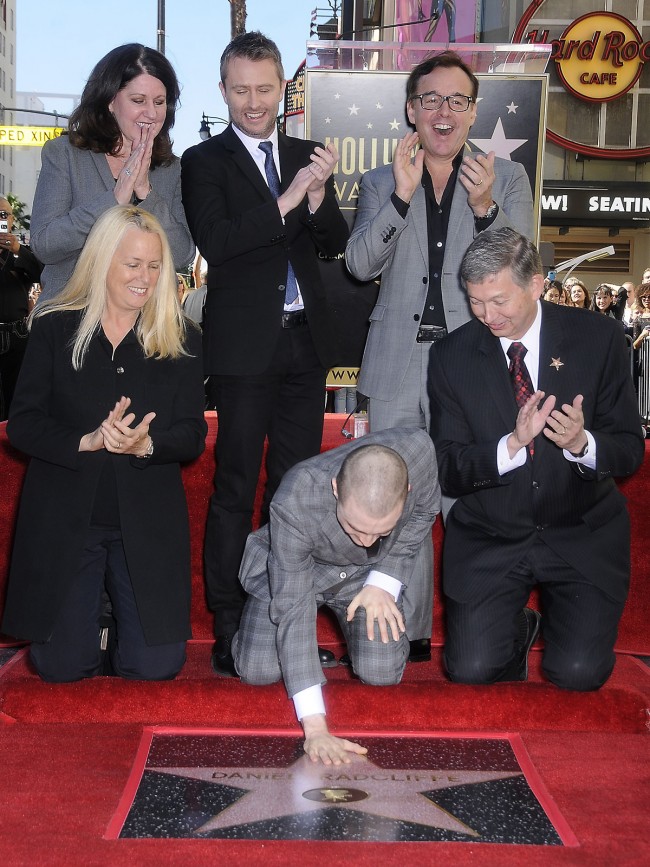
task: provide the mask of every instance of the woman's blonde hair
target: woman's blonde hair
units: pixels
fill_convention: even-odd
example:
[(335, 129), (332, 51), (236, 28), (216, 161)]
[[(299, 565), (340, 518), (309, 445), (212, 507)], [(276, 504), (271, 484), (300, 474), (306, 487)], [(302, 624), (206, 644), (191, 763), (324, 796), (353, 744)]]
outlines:
[(157, 235), (160, 239), (162, 254), (161, 268), (155, 290), (144, 305), (134, 327), (134, 331), (146, 357), (175, 358), (187, 354), (183, 346), (186, 330), (185, 321), (177, 297), (177, 279), (169, 244), (162, 226), (154, 216), (138, 207), (118, 205), (105, 212), (97, 221), (89, 234), (70, 280), (58, 295), (37, 305), (32, 315), (36, 317), (59, 311), (84, 310), (73, 343), (72, 363), (75, 370), (80, 369), (90, 342), (97, 331), (106, 307), (108, 273), (118, 246), (127, 231), (133, 228)]

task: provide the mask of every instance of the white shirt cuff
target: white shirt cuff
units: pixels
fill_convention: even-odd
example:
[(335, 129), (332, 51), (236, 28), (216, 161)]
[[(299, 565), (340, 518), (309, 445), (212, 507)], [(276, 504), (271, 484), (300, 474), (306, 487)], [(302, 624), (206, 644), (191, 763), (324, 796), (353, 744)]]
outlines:
[(325, 708), (322, 693), (322, 688), (320, 683), (299, 691), (293, 697), (294, 706), (298, 720), (302, 720), (303, 717), (316, 714), (321, 714), (325, 715)]
[(376, 586), (392, 595), (396, 603), (403, 586), (402, 582), (388, 575), (377, 570), (371, 570), (369, 574), (364, 582), (364, 586)]
[(510, 434), (507, 434), (500, 439), (497, 448), (497, 467), (498, 471), (501, 476), (525, 464), (527, 456), (527, 449), (525, 446), (519, 449), (511, 459), (507, 447), (507, 441)]
[(585, 432), (587, 439), (587, 452), (581, 457), (576, 457), (567, 450), (563, 450), (564, 457), (569, 461), (578, 463), (590, 469), (595, 471), (596, 467), (596, 445), (594, 437), (589, 431), (585, 430)]

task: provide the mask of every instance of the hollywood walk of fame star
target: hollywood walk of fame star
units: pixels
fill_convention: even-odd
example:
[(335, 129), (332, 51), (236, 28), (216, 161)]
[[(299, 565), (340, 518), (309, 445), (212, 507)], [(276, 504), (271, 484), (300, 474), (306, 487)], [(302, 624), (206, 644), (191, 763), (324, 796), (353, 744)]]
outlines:
[(383, 769), (364, 757), (355, 757), (351, 764), (334, 767), (312, 762), (307, 756), (302, 756), (287, 768), (205, 767), (147, 768), (151, 771), (240, 788), (243, 794), (237, 801), (194, 831), (197, 835), (248, 823), (298, 815), (335, 806), (389, 819), (444, 829), (473, 837), (480, 836), (475, 831), (440, 807), (425, 794), (456, 786), (521, 776), (521, 771), (448, 771), (441, 769)]
[(559, 368), (564, 365), (564, 364), (559, 357), (557, 358), (553, 358), (552, 356), (552, 361), (550, 365), (548, 366), (554, 367), (557, 373), (558, 371), (559, 373)]
[(507, 139), (500, 117), (496, 123), (495, 128), (490, 139), (478, 139), (470, 138), (471, 143), (485, 152), (494, 151), (497, 156), (510, 161), (512, 152), (527, 143), (528, 139)]

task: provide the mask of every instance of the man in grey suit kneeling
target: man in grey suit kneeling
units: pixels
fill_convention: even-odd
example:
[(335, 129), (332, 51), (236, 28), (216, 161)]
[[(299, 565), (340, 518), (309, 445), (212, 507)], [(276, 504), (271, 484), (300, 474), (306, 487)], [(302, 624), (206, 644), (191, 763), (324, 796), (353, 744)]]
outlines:
[(402, 588), (408, 584), (418, 551), (428, 538), (441, 504), (434, 448), (428, 435), (424, 430), (395, 428), (369, 435), (298, 464), (286, 473), (271, 503), (269, 524), (248, 536), (239, 578), (248, 595), (239, 631), (232, 642), (235, 667), (244, 681), (262, 686), (283, 679), (305, 733), (305, 751), (312, 760), (332, 764), (348, 763), (351, 753), (366, 753), (362, 746), (329, 734), (321, 688), (325, 681), (318, 655), (316, 625), (317, 607), (327, 605), (335, 612), (345, 637), (353, 669), (362, 681), (376, 686), (399, 683), (409, 654), (402, 607)]

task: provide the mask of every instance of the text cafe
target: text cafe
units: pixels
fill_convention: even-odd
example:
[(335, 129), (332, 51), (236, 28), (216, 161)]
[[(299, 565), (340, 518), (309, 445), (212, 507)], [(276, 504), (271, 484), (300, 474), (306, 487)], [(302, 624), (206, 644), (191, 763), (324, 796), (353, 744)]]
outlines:
[(541, 241), (554, 243), (556, 261), (613, 243), (617, 255), (591, 265), (604, 277), (638, 280), (650, 259), (650, 0), (534, 0), (525, 10), (514, 31), (513, 43), (549, 44), (553, 47), (547, 70), (550, 76), (541, 209)]

